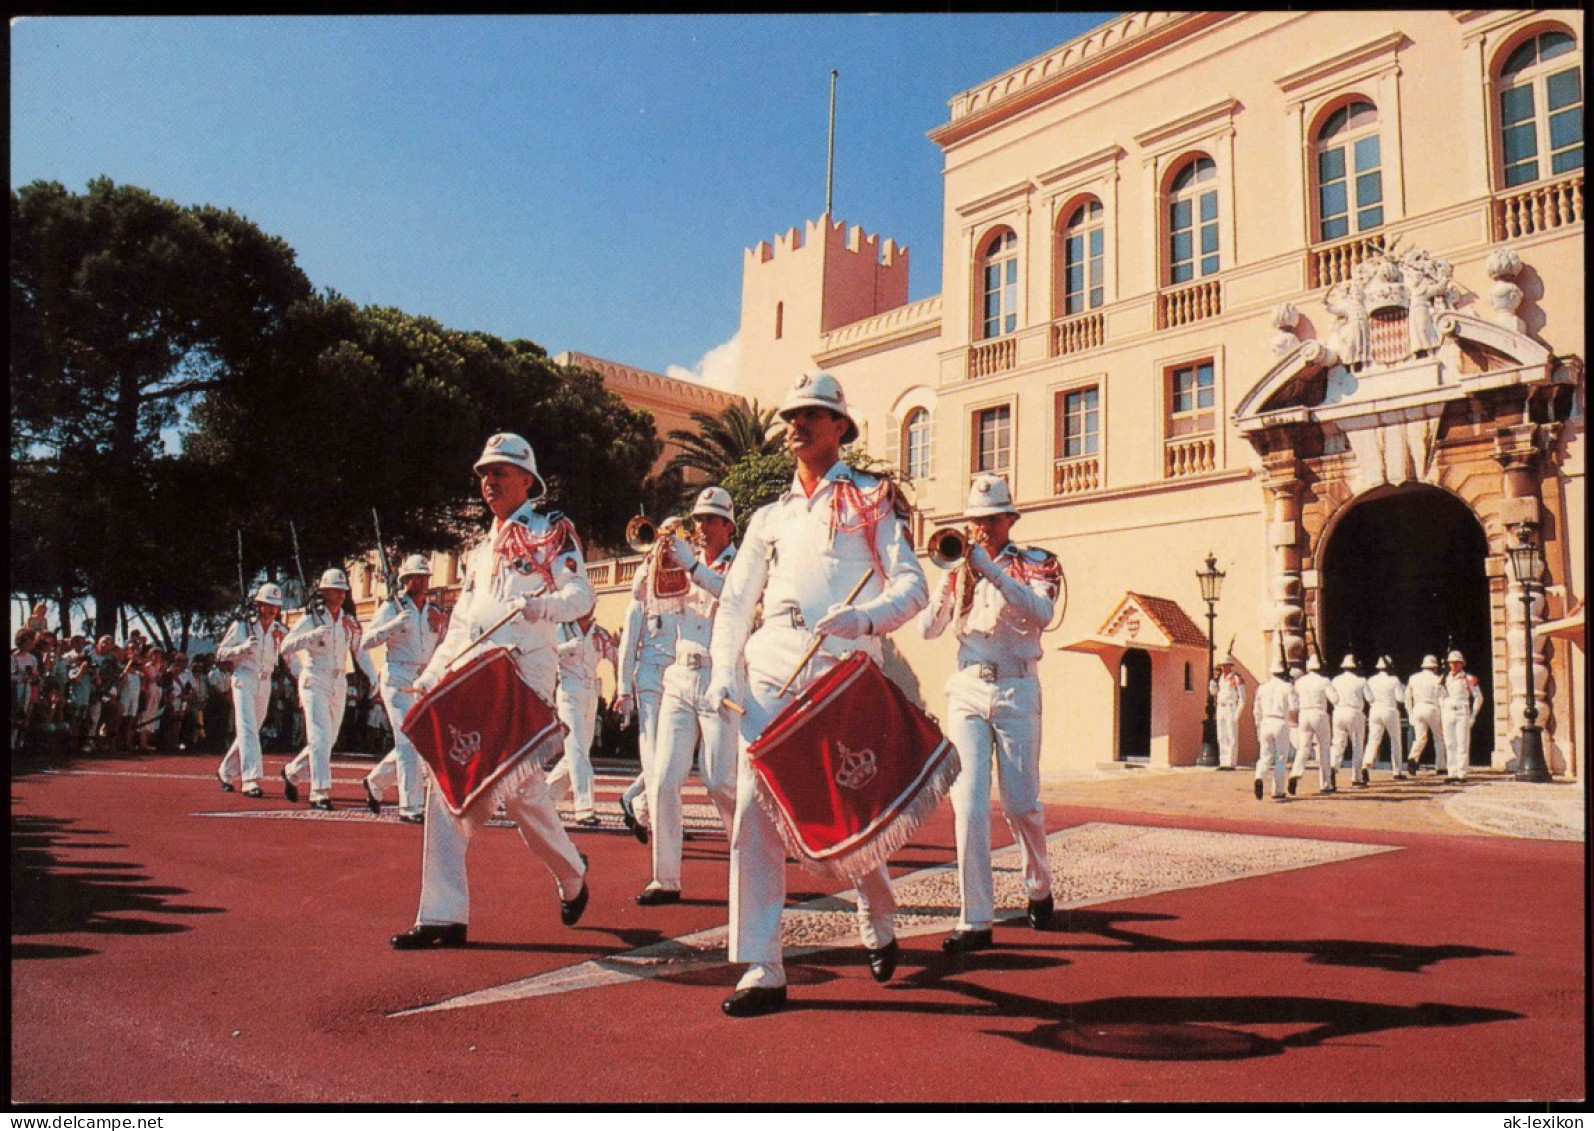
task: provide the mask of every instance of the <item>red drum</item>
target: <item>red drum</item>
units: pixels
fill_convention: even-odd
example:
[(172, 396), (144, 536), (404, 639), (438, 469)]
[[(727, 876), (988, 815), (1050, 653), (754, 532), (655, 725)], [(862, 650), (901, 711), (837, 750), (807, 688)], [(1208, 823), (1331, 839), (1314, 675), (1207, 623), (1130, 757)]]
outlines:
[(804, 868), (824, 875), (855, 877), (884, 862), (937, 806), (959, 772), (958, 754), (933, 719), (911, 702), (866, 654), (855, 651), (810, 684), (795, 701), (783, 709), (749, 747), (749, 758), (758, 778), (759, 800), (776, 823), (788, 851)]
[(484, 793), (496, 796), (520, 784), (532, 770), (543, 766), (561, 754), (565, 730), (552, 709), (522, 678), (508, 648), (491, 648), (443, 678), (432, 690), (420, 698), (406, 716), (402, 728), (431, 770), (447, 806), (457, 818)]

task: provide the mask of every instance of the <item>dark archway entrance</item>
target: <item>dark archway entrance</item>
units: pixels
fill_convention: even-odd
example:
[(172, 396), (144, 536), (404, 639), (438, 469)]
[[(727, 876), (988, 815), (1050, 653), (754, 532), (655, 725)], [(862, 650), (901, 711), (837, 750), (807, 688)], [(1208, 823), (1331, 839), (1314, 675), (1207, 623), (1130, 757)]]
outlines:
[(1433, 653), (1442, 663), (1449, 646), (1462, 650), (1486, 697), (1485, 708), (1472, 730), (1469, 763), (1488, 766), (1493, 748), (1492, 639), (1488, 582), (1486, 572), (1487, 541), (1480, 523), (1465, 504), (1438, 488), (1416, 487), (1354, 503), (1330, 533), (1321, 562), (1321, 602), (1325, 674), (1335, 675), (1346, 651), (1355, 651), (1366, 675), (1376, 654), (1391, 655), (1398, 675), (1405, 680), (1420, 667), (1423, 656)]
[(1151, 722), (1152, 666), (1150, 654), (1141, 649), (1132, 648), (1125, 650), (1120, 664), (1118, 698), (1118, 761), (1148, 761), (1150, 756)]

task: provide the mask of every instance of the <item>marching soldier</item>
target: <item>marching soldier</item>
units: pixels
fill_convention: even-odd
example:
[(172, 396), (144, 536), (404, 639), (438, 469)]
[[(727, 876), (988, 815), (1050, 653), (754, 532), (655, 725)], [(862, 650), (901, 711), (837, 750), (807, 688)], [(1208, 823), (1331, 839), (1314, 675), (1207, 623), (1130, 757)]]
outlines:
[(1392, 671), (1390, 657), (1384, 656), (1377, 661), (1375, 674), (1368, 679), (1366, 692), (1369, 705), (1368, 736), (1365, 748), (1364, 764), (1369, 767), (1376, 761), (1384, 736), (1388, 735), (1391, 746), (1391, 766), (1395, 780), (1407, 780), (1406, 763), (1403, 756), (1403, 738), (1400, 719), (1400, 705), (1404, 696), (1404, 684)]
[(231, 665), (230, 686), (234, 704), (235, 736), (216, 772), (223, 791), (232, 792), (234, 777), (240, 780), (244, 794), (254, 799), (264, 796), (260, 783), (264, 770), (260, 731), (269, 705), (271, 678), (287, 633), (278, 617), (284, 599), (280, 586), (267, 581), (255, 593), (256, 619), (252, 624), (241, 619), (234, 621), (216, 651), (217, 660)]
[(938, 598), (920, 619), (924, 638), (935, 639), (953, 623), (959, 643), (956, 672), (947, 681), (948, 708), (946, 732), (959, 752), (961, 768), (950, 793), (954, 809), (961, 911), (957, 929), (943, 940), (942, 951), (955, 956), (988, 948), (993, 944), (994, 899), (990, 839), (990, 799), (993, 756), (1003, 812), (1019, 851), (1027, 898), (1027, 919), (1032, 928), (1043, 931), (1051, 922), (1053, 903), (1039, 775), (1042, 702), (1037, 666), (1042, 655), (1041, 634), (1052, 618), (1063, 575), (1057, 557), (1044, 550), (1020, 547), (1010, 541), (1010, 530), (1019, 517), (1004, 479), (985, 474), (972, 481), (964, 516), (973, 528), (964, 563), (946, 576)]
[(1215, 678), (1215, 719), (1220, 758), (1219, 770), (1235, 770), (1237, 766), (1239, 723), (1246, 700), (1244, 681), (1235, 670), (1236, 662), (1234, 656), (1226, 654), (1219, 662), (1219, 670)]
[(426, 784), (418, 753), (401, 726), (415, 698), (407, 689), (413, 686), (439, 644), (447, 625), (447, 616), (427, 598), (431, 570), (424, 554), (412, 554), (401, 564), (397, 578), (403, 592), (390, 595), (377, 612), (361, 646), (363, 650), (385, 647), (379, 695), (393, 728), (394, 748), (362, 779), (368, 806), (374, 814), (380, 814), (382, 793), (396, 777), (400, 821), (422, 824)]
[[(785, 895), (785, 848), (774, 822), (758, 803), (755, 777), (745, 751), (785, 703), (779, 692), (819, 633), (821, 646), (798, 679), (810, 680), (836, 664), (842, 655), (858, 649), (879, 660), (882, 636), (908, 621), (927, 604), (926, 581), (907, 536), (894, 485), (848, 468), (839, 458), (841, 446), (859, 435), (839, 382), (826, 372), (799, 376), (778, 413), (787, 422), (786, 444), (798, 462), (791, 488), (753, 516), (722, 591), (710, 648), (712, 672), (706, 697), (712, 705), (736, 698), (744, 654), (748, 684), (739, 747), (737, 795), (730, 868), (730, 959), (749, 967), (723, 1007), (730, 1017), (754, 1016), (781, 1008), (787, 998), (779, 924)], [(899, 959), (894, 930), (895, 903), (884, 864), (855, 878), (861, 936), (875, 980), (888, 981)], [(855, 605), (844, 603), (849, 590), (872, 569)], [(764, 619), (755, 633), (752, 626), (761, 599)]]
[(1337, 698), (1331, 721), (1332, 727), (1331, 761), (1336, 770), (1343, 764), (1343, 757), (1348, 743), (1351, 753), (1352, 783), (1358, 787), (1366, 787), (1370, 784), (1368, 770), (1363, 766), (1367, 720), (1364, 712), (1368, 701), (1367, 680), (1358, 673), (1354, 655), (1347, 653), (1342, 662), (1341, 673), (1332, 680), (1332, 688)]
[(1296, 749), (1287, 792), (1294, 795), (1307, 760), (1308, 748), (1315, 749), (1319, 764), (1321, 792), (1336, 792), (1334, 764), (1330, 751), (1330, 709), (1337, 704), (1337, 693), (1329, 680), (1321, 675), (1321, 664), (1315, 655), (1307, 660), (1306, 670), (1294, 683), (1299, 712), (1296, 730)]
[[(1253, 710), (1259, 741), (1259, 754), (1254, 776), (1254, 794), (1257, 800), (1263, 800), (1265, 779), (1271, 774), (1273, 778), (1270, 796), (1277, 801), (1286, 799), (1286, 775), (1290, 766), (1290, 736), (1292, 729), (1292, 717), (1298, 709), (1297, 691), (1285, 678), (1285, 664), (1281, 657), (1271, 663), (1269, 679), (1258, 687)], [(1293, 793), (1295, 780), (1292, 776), (1289, 792)]]
[(360, 648), (361, 627), (353, 613), (348, 578), (342, 569), (328, 568), (319, 580), (318, 589), (327, 611), (328, 623), (317, 626), (314, 617), (306, 613), (282, 642), (282, 652), (296, 673), (300, 703), (305, 716), (306, 746), (281, 772), (285, 795), (290, 802), (297, 801), (299, 783), (310, 778), (310, 808), (331, 811), (331, 756), (347, 704), (347, 672), (351, 656), (373, 684), (378, 679), (368, 655)]
[(1451, 650), (1447, 656), (1449, 671), (1442, 683), (1441, 713), (1444, 736), (1444, 747), (1448, 755), (1446, 782), (1456, 784), (1464, 781), (1468, 771), (1471, 729), (1484, 704), (1484, 698), (1477, 677), (1466, 671), (1464, 655), (1458, 650)]
[[(436, 685), (464, 650), (509, 614), (520, 614), (494, 631), (494, 641), (512, 647), (519, 674), (540, 697), (552, 703), (558, 676), (557, 625), (589, 614), (594, 598), (576, 532), (567, 517), (534, 509), (545, 491), (529, 442), (514, 433), (492, 435), (475, 467), (483, 497), (494, 518), (489, 537), (471, 550), (466, 559), (462, 588), (446, 634), (416, 685), (422, 692)], [(428, 790), (420, 903), (415, 925), (390, 940), (399, 950), (461, 946), (466, 942), (470, 908), (465, 856), (472, 836), (491, 815), (486, 804), (475, 804), (456, 819), (436, 786)], [(558, 887), (561, 922), (571, 927), (579, 920), (590, 898), (586, 863), (565, 832), (541, 771), (534, 767), (524, 783), (502, 800), (527, 845), (552, 873)]]
[(594, 787), (591, 751), (599, 693), (599, 663), (605, 651), (605, 631), (589, 613), (575, 621), (560, 623), (557, 649), (559, 670), (556, 698), (557, 715), (566, 728), (562, 759), (547, 775), (550, 796), (556, 801), (568, 790), (572, 794), (575, 823), (584, 827), (597, 827), (600, 823), (595, 810)]
[(723, 717), (718, 704), (707, 702), (704, 697), (710, 673), (709, 646), (720, 594), (736, 553), (732, 540), (736, 530), (731, 496), (720, 487), (706, 487), (698, 495), (691, 514), (703, 549), (701, 562), (680, 535), (670, 535), (666, 550), (679, 568), (685, 569), (693, 587), (680, 614), (674, 660), (665, 672), (652, 768), (648, 776), (648, 807), (652, 824), (652, 880), (635, 899), (643, 907), (680, 901), (683, 820), (681, 794), (695, 751), (700, 749), (700, 776), (729, 838), (733, 827), (736, 793), (736, 725)]
[(1411, 777), (1417, 776), (1422, 755), (1431, 737), (1435, 748), (1435, 772), (1439, 773), (1446, 762), (1446, 747), (1439, 703), (1443, 697), (1443, 682), (1437, 673), (1439, 661), (1431, 654), (1424, 657), (1420, 670), (1412, 675), (1406, 686), (1406, 699), (1407, 713), (1413, 729), (1412, 747), (1405, 763)]

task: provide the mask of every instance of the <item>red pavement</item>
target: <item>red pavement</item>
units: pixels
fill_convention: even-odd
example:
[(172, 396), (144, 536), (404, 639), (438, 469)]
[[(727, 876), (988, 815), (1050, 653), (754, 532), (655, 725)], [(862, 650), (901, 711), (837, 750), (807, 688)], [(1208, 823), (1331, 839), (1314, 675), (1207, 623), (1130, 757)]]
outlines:
[[(217, 819), (196, 813), (305, 810), (273, 796), (261, 803), (216, 790), (208, 754), (80, 761), (71, 775), (16, 771), (12, 783), (12, 1104), (371, 1103), (1253, 1103), (1582, 1101), (1586, 1096), (1587, 877), (1583, 844), (1300, 827), (1298, 835), (1399, 846), (1403, 851), (1063, 912), (1051, 933), (999, 927), (997, 949), (958, 969), (941, 958), (938, 935), (905, 938), (903, 967), (887, 987), (873, 983), (856, 946), (827, 951), (790, 965), (792, 1008), (776, 1016), (733, 1022), (718, 1007), (738, 971), (725, 965), (627, 984), (396, 1019), (392, 1013), (724, 923), (725, 843), (718, 835), (688, 841), (683, 904), (644, 910), (631, 901), (648, 877), (646, 851), (624, 833), (576, 832), (592, 862), (593, 902), (576, 930), (560, 926), (553, 883), (509, 828), (488, 827), (473, 844), (471, 946), (460, 951), (395, 954), (386, 939), (413, 920), (422, 830), (364, 816), (354, 769), (337, 771), (338, 820)], [(1048, 808), (1048, 828), (1109, 821), (1282, 835), (1278, 823), (1164, 817), (1061, 805)], [(950, 813), (946, 806), (896, 858), (899, 874), (952, 859)], [(792, 867), (793, 902), (829, 888)]]

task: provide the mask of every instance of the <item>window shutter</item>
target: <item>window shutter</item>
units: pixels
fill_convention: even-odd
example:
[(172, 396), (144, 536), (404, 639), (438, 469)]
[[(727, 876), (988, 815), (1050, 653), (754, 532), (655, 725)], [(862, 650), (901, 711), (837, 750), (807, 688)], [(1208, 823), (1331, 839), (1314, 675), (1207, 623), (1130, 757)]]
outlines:
[(885, 416), (886, 440), (884, 459), (893, 470), (900, 474), (905, 470), (902, 463), (901, 438), (902, 426), (895, 414), (888, 411)]

